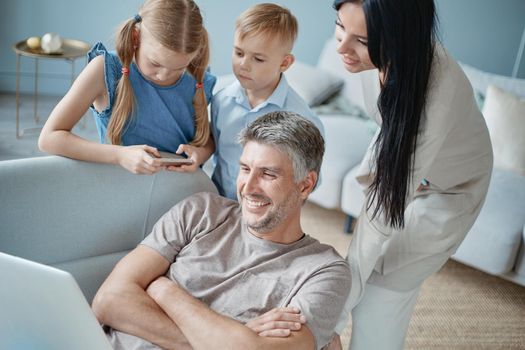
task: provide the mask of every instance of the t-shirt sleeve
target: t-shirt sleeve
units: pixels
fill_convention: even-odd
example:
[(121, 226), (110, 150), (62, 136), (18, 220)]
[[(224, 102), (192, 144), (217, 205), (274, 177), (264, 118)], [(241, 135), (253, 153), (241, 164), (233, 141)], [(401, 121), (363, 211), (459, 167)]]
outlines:
[(183, 220), (185, 209), (187, 203), (183, 201), (172, 208), (160, 218), (154, 226), (151, 233), (139, 244), (147, 246), (155, 250), (170, 262), (174, 261), (176, 256), (179, 252), (190, 240), (189, 233)]
[(89, 62), (98, 56), (104, 56), (104, 77), (109, 100), (108, 106), (112, 106), (115, 98), (116, 92), (116, 87), (118, 82), (122, 75), (121, 69), (122, 65), (117, 55), (113, 52), (109, 52), (101, 42), (97, 42), (87, 54), (88, 63)]
[(316, 348), (320, 349), (328, 343), (333, 333), (341, 311), (347, 299), (351, 284), (350, 279), (350, 270), (346, 262), (342, 261), (337, 261), (317, 271), (317, 272), (310, 277), (291, 300), (289, 305), (298, 307), (306, 318), (306, 324), (314, 336), (316, 343)]
[(151, 233), (139, 244), (147, 246), (155, 250), (169, 261), (173, 262), (180, 251), (193, 240), (196, 236), (208, 232), (213, 223), (209, 221), (210, 216), (204, 214), (209, 212), (210, 202), (212, 199), (211, 194), (203, 192), (189, 197), (178, 203), (160, 218), (154, 226)]

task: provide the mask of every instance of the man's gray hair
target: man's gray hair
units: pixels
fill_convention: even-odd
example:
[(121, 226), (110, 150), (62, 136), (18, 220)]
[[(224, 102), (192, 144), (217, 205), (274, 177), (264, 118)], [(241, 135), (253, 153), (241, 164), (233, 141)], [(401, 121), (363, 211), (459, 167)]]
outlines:
[(324, 144), (324, 140), (318, 128), (310, 121), (293, 112), (277, 111), (268, 113), (256, 119), (239, 133), (238, 142), (244, 147), (249, 141), (253, 141), (267, 145), (274, 146), (282, 152), (289, 156), (292, 162), (294, 173), (294, 178), (296, 182), (304, 180), (310, 171), (314, 171), (319, 175), (325, 148)]

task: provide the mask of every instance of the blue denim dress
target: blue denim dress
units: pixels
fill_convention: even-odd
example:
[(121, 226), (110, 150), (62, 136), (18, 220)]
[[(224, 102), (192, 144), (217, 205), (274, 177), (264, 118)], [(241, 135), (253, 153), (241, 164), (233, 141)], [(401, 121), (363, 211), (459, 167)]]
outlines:
[[(186, 71), (176, 83), (170, 86), (160, 86), (153, 83), (142, 76), (135, 63), (131, 63), (129, 77), (131, 82), (135, 99), (133, 114), (128, 121), (121, 138), (121, 144), (126, 146), (145, 144), (155, 147), (160, 151), (175, 153), (180, 144), (187, 144), (193, 140), (195, 133), (195, 123), (193, 103), (193, 99), (196, 89), (196, 79)], [(104, 55), (105, 63), (104, 73), (106, 86), (110, 104), (100, 113), (91, 105), (101, 143), (107, 143), (106, 131), (115, 101), (117, 84), (122, 75), (121, 71), (122, 65), (116, 53), (107, 51), (103, 44), (99, 42), (88, 53), (88, 62), (100, 55)], [(212, 91), (217, 78), (207, 72), (204, 79), (204, 87), (207, 101), (211, 101)]]

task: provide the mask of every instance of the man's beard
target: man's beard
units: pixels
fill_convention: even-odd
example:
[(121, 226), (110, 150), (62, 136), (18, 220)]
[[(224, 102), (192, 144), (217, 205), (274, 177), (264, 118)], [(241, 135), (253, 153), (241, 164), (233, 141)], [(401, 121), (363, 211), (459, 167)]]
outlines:
[[(295, 207), (300, 199), (299, 194), (295, 191), (291, 191), (286, 197), (286, 200), (282, 202), (276, 207), (272, 208), (267, 212), (260, 219), (255, 222), (248, 222), (243, 215), (243, 221), (249, 229), (260, 234), (264, 234), (272, 231), (284, 221), (291, 212), (291, 208)], [(271, 199), (262, 195), (249, 195), (250, 200), (260, 200), (272, 204)], [(244, 196), (240, 194), (241, 202), (241, 207), (244, 203)]]

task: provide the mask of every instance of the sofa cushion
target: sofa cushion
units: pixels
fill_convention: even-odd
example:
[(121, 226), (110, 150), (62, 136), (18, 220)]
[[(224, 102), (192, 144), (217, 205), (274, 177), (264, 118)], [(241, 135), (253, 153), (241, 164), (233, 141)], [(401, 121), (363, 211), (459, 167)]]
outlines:
[[(288, 83), (307, 104), (311, 107), (319, 105), (342, 89), (344, 83), (343, 79), (329, 71), (324, 70), (317, 67), (297, 60), (286, 72), (285, 75)], [(218, 76), (213, 92), (215, 93), (234, 82), (237, 78), (232, 74)]]
[(465, 73), (475, 91), (485, 95), (490, 84), (498, 87), (503, 90), (511, 92), (516, 95), (525, 98), (525, 79), (515, 78), (486, 72), (464, 63), (460, 62), (461, 67)]
[[(2, 180), (1, 197), (5, 204), (0, 212), (0, 222), (2, 222), (2, 235), (0, 235), (0, 246), (7, 253), (23, 257), (43, 263), (57, 263), (127, 250), (132, 248), (150, 231), (152, 226), (159, 217), (177, 202), (198, 190), (214, 190), (213, 186), (204, 173), (198, 172), (190, 176), (179, 173), (163, 171), (152, 176), (133, 175), (121, 167), (77, 161), (60, 157), (42, 157), (1, 162), (0, 176)], [(56, 242), (64, 242), (63, 246)]]
[(343, 86), (344, 82), (342, 78), (327, 71), (299, 61), (296, 61), (285, 73), (287, 80), (292, 88), (306, 101), (309, 106), (315, 106), (321, 104), (340, 90)]
[(453, 257), (457, 260), (493, 274), (504, 274), (510, 271), (514, 266), (523, 235), (523, 228), (525, 224), (525, 177), (509, 171), (494, 169), (486, 200), (478, 218)]
[(341, 201), (341, 192), (343, 179), (347, 172), (361, 161), (373, 136), (368, 123), (365, 119), (347, 116), (329, 115), (320, 117), (325, 129), (325, 137), (326, 148), (321, 171), (322, 181), (316, 190), (310, 195), (309, 199), (313, 202), (326, 208), (339, 208)]
[(341, 208), (343, 212), (357, 219), (360, 213), (365, 200), (365, 196), (363, 191), (363, 187), (359, 184), (356, 178), (360, 166), (356, 165), (344, 178), (342, 187)]
[(46, 264), (58, 266), (72, 272), (81, 286), (92, 285), (92, 290), (99, 287), (92, 280), (83, 278), (93, 273), (92, 268), (96, 269), (97, 281), (112, 267), (118, 256), (133, 248), (147, 235), (158, 218), (179, 201), (195, 192), (216, 190), (210, 179), (201, 171), (191, 174), (163, 171), (151, 176), (135, 175), (118, 166), (77, 161), (61, 157), (52, 156), (14, 160), (0, 162), (0, 198), (2, 198), (0, 248), (3, 252)]
[(514, 171), (525, 176), (525, 101), (512, 94), (494, 86), (490, 85), (488, 88), (483, 111), (484, 116), (489, 130), (494, 152), (494, 166)]
[(65, 262), (64, 263), (54, 264), (54, 267), (71, 273), (75, 278), (85, 297), (90, 305), (100, 286), (113, 269), (117, 262), (127, 254), (129, 250), (105, 255), (99, 255), (87, 258)]

